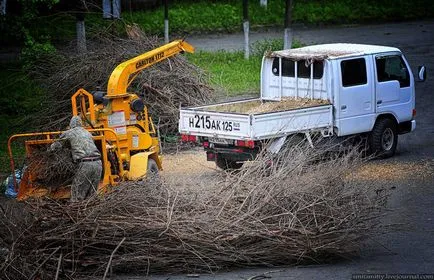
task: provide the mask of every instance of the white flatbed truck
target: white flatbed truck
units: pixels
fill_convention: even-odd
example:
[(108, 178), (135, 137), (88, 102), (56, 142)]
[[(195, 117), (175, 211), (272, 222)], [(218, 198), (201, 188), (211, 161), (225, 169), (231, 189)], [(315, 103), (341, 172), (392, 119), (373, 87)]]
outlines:
[[(251, 99), (180, 109), (179, 131), (183, 141), (197, 141), (202, 143), (207, 153), (207, 159), (215, 161), (218, 166), (224, 169), (240, 167), (243, 161), (250, 160), (263, 148), (263, 144), (268, 140), (281, 142), (290, 135), (301, 134), (310, 139), (310, 135), (320, 134), (324, 137), (334, 136), (341, 138), (357, 135), (367, 136), (370, 150), (384, 157), (394, 156), (399, 135), (413, 131), (416, 127), (415, 114), (415, 80), (407, 61), (399, 49), (392, 47), (356, 44), (325, 44), (293, 49), (266, 53), (262, 59), (260, 98)], [(418, 70), (419, 82), (426, 78), (425, 67), (421, 66)]]

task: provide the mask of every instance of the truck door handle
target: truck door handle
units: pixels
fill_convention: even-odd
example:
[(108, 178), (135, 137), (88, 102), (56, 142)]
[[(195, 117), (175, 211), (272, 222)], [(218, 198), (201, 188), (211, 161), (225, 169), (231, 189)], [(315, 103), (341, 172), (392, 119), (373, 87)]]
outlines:
[(377, 106), (378, 105), (382, 104), (382, 100), (378, 100), (377, 102)]
[(341, 110), (344, 110), (348, 107), (346, 105), (342, 105), (341, 108)]

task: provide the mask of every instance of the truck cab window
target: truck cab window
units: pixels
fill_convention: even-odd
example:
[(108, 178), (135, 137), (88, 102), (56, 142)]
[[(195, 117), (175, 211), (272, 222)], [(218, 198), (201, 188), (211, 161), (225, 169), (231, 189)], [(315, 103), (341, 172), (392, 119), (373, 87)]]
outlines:
[[(282, 76), (287, 77), (294, 77), (294, 70), (295, 66), (294, 65), (294, 61), (291, 60), (286, 58), (282, 58)], [(274, 75), (277, 76), (279, 76), (279, 58), (274, 58), (272, 66), (272, 70)]]
[[(297, 69), (298, 77), (303, 78), (310, 78), (310, 73), (312, 65), (313, 64), (308, 64), (310, 65), (306, 66), (306, 60), (300, 60), (297, 65)], [(324, 68), (323, 61), (317, 61), (313, 62), (314, 69), (313, 76), (314, 79), (321, 79), (323, 75), (323, 70)]]
[(342, 83), (343, 87), (348, 87), (366, 84), (367, 80), (366, 63), (364, 58), (358, 58), (356, 59), (352, 59), (341, 61), (341, 67)]
[[(291, 60), (286, 58), (282, 58), (282, 77), (295, 77), (295, 72), (294, 70), (295, 66), (295, 62)], [(306, 60), (300, 60), (297, 64), (297, 72), (299, 78), (310, 78), (310, 71), (311, 63), (306, 67)], [(313, 63), (314, 67), (313, 79), (322, 79), (323, 75), (324, 66), (323, 61), (316, 61)], [(274, 58), (272, 65), (272, 71), (275, 76), (279, 76), (279, 58)]]
[(397, 80), (399, 83), (401, 88), (410, 86), (410, 82), (409, 73), (407, 68), (401, 56), (397, 55), (392, 56), (380, 57), (376, 57), (377, 78), (378, 82), (384, 82), (393, 80)]

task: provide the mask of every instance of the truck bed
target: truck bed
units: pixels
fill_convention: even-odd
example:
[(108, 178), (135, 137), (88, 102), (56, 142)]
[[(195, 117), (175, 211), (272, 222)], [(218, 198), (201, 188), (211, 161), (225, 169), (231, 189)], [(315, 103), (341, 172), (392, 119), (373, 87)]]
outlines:
[(314, 129), (331, 129), (333, 125), (333, 107), (328, 101), (316, 99), (312, 100), (308, 99), (285, 99), (281, 101), (263, 101), (258, 98), (190, 108), (181, 108), (180, 113), (179, 131), (183, 134), (188, 134), (213, 138), (242, 139), (261, 140)]
[(316, 106), (329, 104), (330, 103), (326, 100), (303, 98), (296, 99), (287, 97), (282, 99), (281, 101), (262, 101), (258, 99), (250, 100), (243, 102), (239, 102), (220, 104), (209, 106), (203, 109), (208, 111), (223, 112), (246, 114), (268, 113), (273, 112), (304, 108)]

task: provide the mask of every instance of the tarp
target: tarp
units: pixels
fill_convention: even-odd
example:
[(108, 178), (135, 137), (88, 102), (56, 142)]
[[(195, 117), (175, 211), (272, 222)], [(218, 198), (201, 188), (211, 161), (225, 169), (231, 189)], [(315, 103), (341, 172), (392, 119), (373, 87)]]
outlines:
[(321, 61), (325, 60), (329, 58), (333, 58), (351, 55), (357, 54), (359, 52), (351, 51), (323, 50), (319, 51), (309, 50), (305, 48), (298, 49), (294, 49), (277, 51), (269, 52), (264, 56), (269, 57), (278, 57), (287, 58), (296, 61), (302, 60)]

